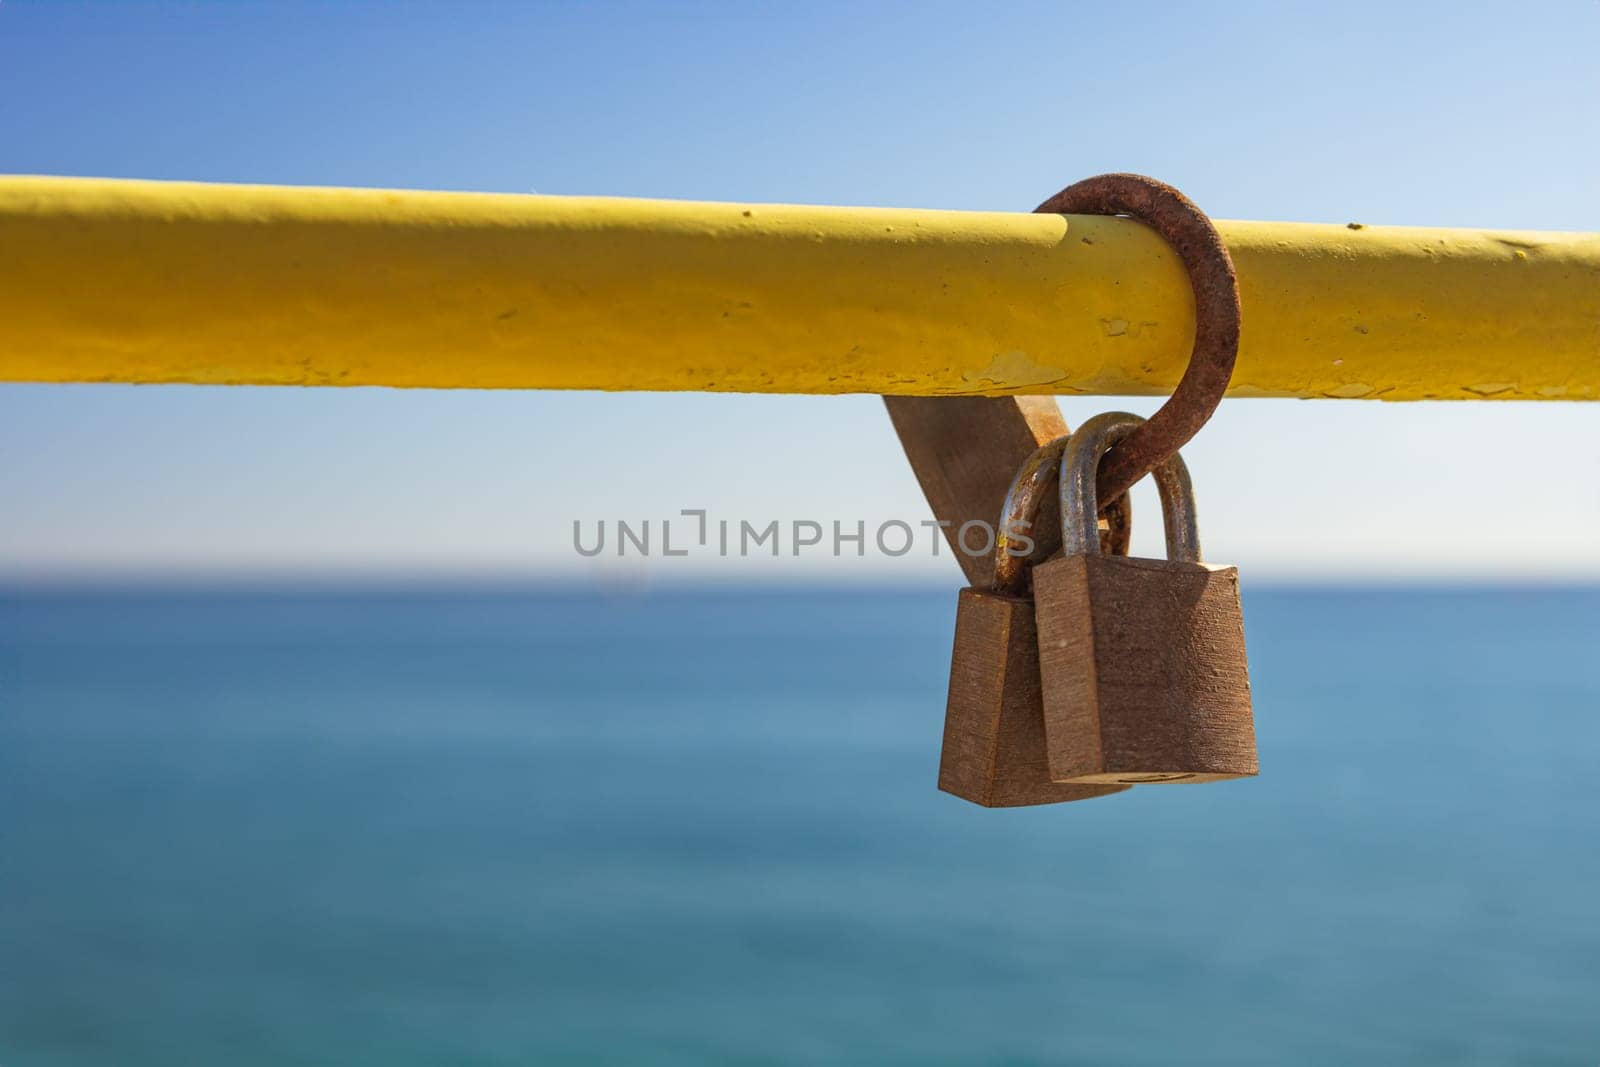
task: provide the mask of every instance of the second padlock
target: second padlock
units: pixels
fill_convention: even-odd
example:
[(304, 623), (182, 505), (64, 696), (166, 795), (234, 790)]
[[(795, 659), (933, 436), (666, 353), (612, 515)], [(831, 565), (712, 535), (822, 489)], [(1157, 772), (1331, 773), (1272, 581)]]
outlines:
[(1110, 785), (1211, 781), (1255, 775), (1258, 770), (1237, 568), (1202, 563), (1192, 488), (1183, 459), (1175, 454), (1153, 472), (1163, 506), (1168, 559), (1160, 560), (1102, 555), (1097, 538), (1095, 481), (1101, 456), (1144, 420), (1127, 413), (1108, 413), (1086, 421), (1069, 439), (1061, 467), (1063, 556), (1033, 568), (1045, 743), (1051, 780), (1060, 783)]
[[(1011, 807), (1088, 799), (1123, 791), (1124, 785), (1058, 783), (1051, 780), (1040, 701), (1038, 652), (1034, 605), (1027, 592), (1030, 558), (1044, 554), (1046, 544), (1031, 542), (1030, 532), (1042, 541), (1054, 541), (1034, 526), (1042, 502), (1053, 492), (1066, 438), (1039, 447), (1026, 461), (1010, 486), (995, 533), (995, 563), (991, 588), (967, 588), (960, 592), (938, 783), (940, 789), (986, 807)], [(1118, 527), (1106, 540), (1119, 544), (1126, 525), (1126, 498), (1120, 498), (1116, 507)]]

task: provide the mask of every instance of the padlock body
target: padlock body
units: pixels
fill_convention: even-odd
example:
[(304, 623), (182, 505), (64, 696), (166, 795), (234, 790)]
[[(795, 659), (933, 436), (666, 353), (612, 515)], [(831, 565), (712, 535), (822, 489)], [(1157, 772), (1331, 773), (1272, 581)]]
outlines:
[(1211, 781), (1256, 775), (1258, 764), (1236, 568), (1197, 563), (1097, 555), (1075, 555), (1036, 566), (1033, 575), (1041, 670), (1041, 695), (1050, 777), (1056, 782), (1113, 784)]
[(960, 593), (938, 788), (987, 807), (1025, 806), (1088, 799), (1122, 791), (1126, 786), (1111, 784), (1075, 784), (1052, 782), (1046, 750), (1033, 602), (970, 587)]

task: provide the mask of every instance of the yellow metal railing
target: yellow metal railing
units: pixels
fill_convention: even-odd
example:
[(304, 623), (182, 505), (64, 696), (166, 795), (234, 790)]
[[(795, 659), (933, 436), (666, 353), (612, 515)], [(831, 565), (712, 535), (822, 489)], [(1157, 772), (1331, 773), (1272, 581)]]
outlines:
[[(1188, 284), (1165, 245), (1137, 223), (1092, 217), (14, 177), (0, 179), (0, 380), (909, 394), (1169, 392), (1183, 368), (1193, 324)], [(1600, 399), (1600, 235), (1218, 221), (1238, 270), (1245, 312), (1242, 344), (1231, 396)]]

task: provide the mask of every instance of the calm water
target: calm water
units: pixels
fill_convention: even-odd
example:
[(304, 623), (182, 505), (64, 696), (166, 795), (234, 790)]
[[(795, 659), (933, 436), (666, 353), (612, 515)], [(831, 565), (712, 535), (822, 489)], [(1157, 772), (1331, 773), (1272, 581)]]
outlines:
[(1600, 1054), (1600, 592), (1247, 592), (1262, 778), (1235, 784), (1155, 787), (1072, 806), (990, 813), (933, 790), (955, 593), (666, 595), (613, 600), (531, 595), (11, 595), (0, 598), (0, 1065), (82, 1064), (945, 1063), (1598, 1063)]

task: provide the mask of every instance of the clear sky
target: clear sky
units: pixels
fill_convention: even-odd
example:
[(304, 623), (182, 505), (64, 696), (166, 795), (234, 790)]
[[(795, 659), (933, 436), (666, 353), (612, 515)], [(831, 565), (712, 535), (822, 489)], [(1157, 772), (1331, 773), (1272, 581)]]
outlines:
[[(1109, 170), (1139, 170), (1175, 183), (1216, 217), (1559, 230), (1600, 229), (1600, 4), (1055, 5), (741, 4), (63, 4), (0, 1), (0, 171), (25, 173), (1025, 211), (1070, 180)], [(580, 559), (572, 549), (572, 520), (656, 519), (703, 507), (716, 519), (918, 522), (928, 514), (876, 398), (0, 385), (0, 576), (295, 573), (320, 577), (472, 575), (879, 580), (957, 578), (949, 558), (882, 557)], [(1195, 474), (1207, 554), (1267, 579), (1600, 578), (1600, 405), (1405, 404), (1232, 400), (1185, 453)], [(1072, 423), (1109, 406), (1152, 411), (1151, 402), (1073, 399), (1063, 404)], [(1153, 500), (1143, 500), (1137, 544), (1154, 550)]]

